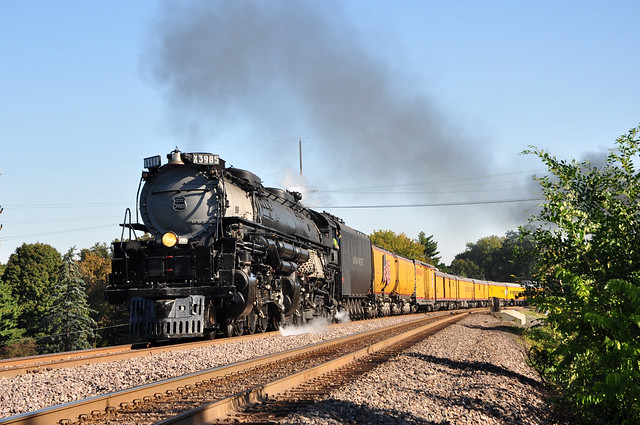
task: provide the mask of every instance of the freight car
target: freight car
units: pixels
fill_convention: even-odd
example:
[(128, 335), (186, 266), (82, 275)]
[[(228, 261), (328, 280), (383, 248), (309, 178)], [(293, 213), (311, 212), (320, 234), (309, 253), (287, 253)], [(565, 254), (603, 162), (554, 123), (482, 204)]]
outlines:
[(511, 284), (476, 281), (445, 274), (428, 264), (402, 257), (374, 246), (366, 235), (348, 226), (338, 217), (303, 207), (300, 193), (262, 186), (261, 178), (248, 171), (225, 166), (224, 160), (210, 153), (183, 153), (177, 149), (167, 155), (168, 162), (163, 164), (160, 155), (146, 158), (138, 191), (135, 223), (129, 210), (125, 215), (121, 239), (113, 244), (112, 272), (105, 293), (106, 300), (113, 303), (128, 302), (130, 309), (130, 332), (151, 339), (214, 337), (219, 331), (227, 336), (275, 329), (284, 322), (301, 323), (316, 317), (334, 318), (338, 312), (346, 310), (353, 319), (486, 304), (490, 297), (498, 297), (504, 302), (515, 302), (521, 287)]

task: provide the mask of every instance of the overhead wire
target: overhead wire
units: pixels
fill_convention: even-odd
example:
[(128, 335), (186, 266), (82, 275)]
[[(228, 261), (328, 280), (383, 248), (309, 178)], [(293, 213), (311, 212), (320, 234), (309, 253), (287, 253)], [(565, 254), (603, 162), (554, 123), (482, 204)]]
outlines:
[(72, 229), (58, 230), (46, 232), (42, 232), (30, 234), (8, 236), (6, 237), (0, 237), (0, 242), (23, 239), (36, 238), (44, 236), (49, 236), (59, 234), (71, 233), (104, 228), (113, 227), (117, 226), (117, 224), (113, 223), (112, 224), (92, 226), (90, 227), (76, 228)]
[(449, 193), (441, 191), (441, 189), (455, 188), (473, 186), (493, 185), (493, 186), (505, 184), (530, 182), (532, 178), (492, 181), (491, 179), (499, 178), (505, 176), (526, 174), (531, 177), (537, 170), (522, 172), (506, 173), (486, 176), (462, 178), (428, 182), (410, 183), (381, 184), (373, 186), (366, 186), (348, 187), (329, 189), (314, 188), (311, 192), (326, 193), (334, 193), (338, 194), (343, 193), (357, 194), (374, 193), (393, 193), (391, 192), (382, 192), (386, 190), (390, 191), (398, 189), (408, 190), (412, 188), (420, 189), (437, 186), (438, 192), (424, 192), (427, 193)]
[(366, 209), (389, 208), (405, 208), (428, 207), (466, 206), (492, 204), (510, 203), (531, 202), (538, 202), (544, 200), (541, 198), (525, 198), (521, 199), (490, 200), (486, 201), (469, 201), (451, 202), (429, 203), (399, 204), (360, 205), (348, 205), (326, 206), (320, 206), (314, 208), (337, 209)]

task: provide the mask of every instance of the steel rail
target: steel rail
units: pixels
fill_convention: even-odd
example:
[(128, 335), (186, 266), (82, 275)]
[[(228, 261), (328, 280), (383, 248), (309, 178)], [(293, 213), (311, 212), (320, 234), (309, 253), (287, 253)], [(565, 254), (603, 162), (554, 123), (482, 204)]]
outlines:
[[(144, 400), (150, 400), (154, 397), (195, 386), (202, 382), (214, 379), (247, 369), (275, 362), (319, 349), (341, 344), (356, 338), (367, 337), (402, 328), (410, 323), (425, 321), (431, 322), (426, 328), (430, 328), (444, 321), (455, 321), (471, 313), (468, 311), (454, 315), (447, 313), (447, 318), (433, 323), (433, 316), (380, 329), (363, 332), (349, 336), (286, 351), (215, 368), (111, 393), (47, 408), (1, 419), (0, 424), (13, 425), (46, 425), (60, 423), (70, 423), (81, 417), (87, 417), (93, 413), (116, 410), (120, 406), (124, 404), (137, 404)], [(301, 379), (299, 376), (305, 376), (310, 379), (319, 373), (319, 369), (314, 368), (302, 372), (295, 378), (284, 378), (274, 383), (251, 390), (225, 402), (229, 406), (239, 406), (241, 400), (259, 400), (261, 396), (278, 391), (286, 386), (285, 382), (296, 382)], [(364, 355), (351, 353), (342, 357), (351, 361)], [(391, 344), (388, 339), (374, 345), (379, 347)], [(367, 348), (361, 352), (368, 352), (372, 348)], [(225, 412), (232, 407), (224, 407)], [(426, 327), (418, 327), (423, 331)], [(214, 410), (221, 407), (213, 407)]]
[(243, 339), (258, 338), (274, 334), (272, 332), (240, 336), (231, 340), (227, 339), (197, 341), (145, 348), (137, 348), (133, 345), (126, 345), (76, 351), (10, 359), (0, 360), (0, 378), (8, 378), (23, 374), (34, 373), (44, 370), (75, 367), (93, 363), (102, 363), (175, 351), (184, 350), (223, 343), (231, 341), (242, 341)]
[(0, 378), (4, 377), (8, 378), (22, 374), (29, 373), (35, 373), (44, 369), (76, 366), (75, 361), (79, 364), (84, 364), (98, 358), (132, 351), (134, 346), (130, 344), (128, 345), (123, 345), (82, 350), (50, 354), (45, 354), (26, 357), (4, 359), (0, 360)]
[[(24, 374), (35, 373), (46, 370), (81, 366), (94, 363), (102, 363), (152, 355), (225, 343), (262, 338), (268, 336), (273, 336), (276, 331), (238, 336), (232, 339), (224, 338), (212, 340), (204, 340), (153, 347), (143, 348), (135, 348), (135, 344), (106, 347), (83, 350), (8, 359), (0, 359), (0, 378), (9, 378)], [(387, 319), (388, 317), (371, 319), (372, 321)], [(338, 323), (331, 326), (340, 326), (345, 324)]]
[(348, 354), (314, 367), (277, 380), (267, 384), (261, 385), (226, 398), (177, 415), (162, 421), (158, 422), (154, 425), (205, 425), (225, 418), (231, 413), (251, 404), (260, 403), (268, 399), (269, 395), (278, 394), (294, 388), (324, 374), (332, 372), (381, 350), (388, 349), (391, 345), (441, 326), (445, 326), (458, 321), (470, 313), (465, 312), (422, 326), (376, 343), (366, 348)]

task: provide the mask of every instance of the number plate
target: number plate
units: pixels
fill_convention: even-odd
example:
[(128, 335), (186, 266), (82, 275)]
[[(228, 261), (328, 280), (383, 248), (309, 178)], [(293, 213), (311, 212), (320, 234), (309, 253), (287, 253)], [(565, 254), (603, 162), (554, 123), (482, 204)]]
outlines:
[(192, 160), (193, 164), (200, 165), (219, 165), (219, 156), (217, 155), (205, 153), (192, 153)]

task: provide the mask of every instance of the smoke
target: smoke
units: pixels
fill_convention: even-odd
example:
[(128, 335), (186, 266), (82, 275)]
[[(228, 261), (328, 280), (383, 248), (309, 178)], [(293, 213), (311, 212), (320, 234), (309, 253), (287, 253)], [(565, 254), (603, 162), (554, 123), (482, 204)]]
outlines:
[(330, 324), (330, 320), (323, 318), (317, 318), (307, 323), (300, 325), (295, 326), (295, 325), (284, 326), (279, 328), (279, 332), (281, 336), (289, 336), (305, 334), (320, 334), (325, 332)]
[[(306, 334), (320, 334), (325, 332), (331, 323), (331, 321), (327, 318), (319, 317), (300, 325), (289, 325), (278, 328), (281, 336), (288, 336)], [(351, 320), (348, 312), (344, 309), (336, 312), (334, 318), (337, 322), (342, 324), (351, 322)]]
[(301, 134), (309, 136), (319, 160), (334, 172), (353, 180), (367, 178), (374, 182), (442, 181), (449, 176), (471, 176), (483, 173), (488, 164), (490, 147), (460, 136), (455, 122), (449, 122), (425, 90), (380, 57), (365, 42), (343, 13), (340, 2), (294, 1), (278, 2), (236, 0), (232, 1), (194, 1), (186, 4), (174, 2), (164, 3), (153, 31), (153, 38), (145, 62), (154, 80), (161, 88), (169, 104), (174, 128), (182, 137), (197, 141), (198, 137), (211, 139), (229, 127), (251, 128), (254, 134)]
[(305, 176), (297, 173), (289, 167), (286, 167), (278, 173), (280, 176), (279, 186), (286, 189), (286, 190), (298, 192), (302, 195), (302, 201), (304, 205), (310, 208), (313, 208), (326, 202), (326, 197), (318, 196), (317, 192), (318, 188), (310, 185)]

